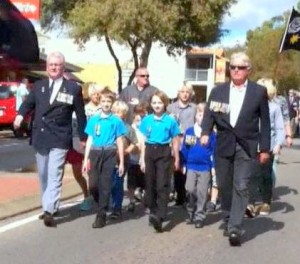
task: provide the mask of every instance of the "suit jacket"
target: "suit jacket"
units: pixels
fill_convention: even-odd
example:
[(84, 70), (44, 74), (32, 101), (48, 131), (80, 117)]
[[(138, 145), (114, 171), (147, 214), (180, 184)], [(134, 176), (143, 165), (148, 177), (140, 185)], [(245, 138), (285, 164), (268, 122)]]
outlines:
[(36, 82), (28, 96), (19, 109), (19, 114), (23, 116), (30, 111), (34, 109), (34, 116), (32, 128), (32, 144), (36, 149), (43, 148), (62, 148), (66, 149), (72, 147), (72, 113), (75, 111), (78, 123), (78, 132), (81, 140), (85, 140), (87, 136), (84, 132), (86, 124), (86, 118), (82, 93), (82, 89), (75, 82), (64, 79), (62, 84), (55, 98), (54, 102), (50, 105), (49, 83), (49, 79), (44, 79)]
[(268, 101), (267, 92), (265, 88), (253, 82), (248, 81), (247, 87), (243, 103), (235, 126), (233, 128), (230, 124), (230, 108), (229, 103), (230, 87), (230, 83), (226, 83), (216, 87), (212, 90), (210, 94), (202, 123), (202, 135), (209, 135), (214, 125), (217, 127), (217, 133), (216, 154), (222, 157), (229, 157), (234, 155), (236, 144), (238, 142), (241, 146), (250, 157), (256, 157), (258, 150), (262, 152), (270, 152), (270, 123)]

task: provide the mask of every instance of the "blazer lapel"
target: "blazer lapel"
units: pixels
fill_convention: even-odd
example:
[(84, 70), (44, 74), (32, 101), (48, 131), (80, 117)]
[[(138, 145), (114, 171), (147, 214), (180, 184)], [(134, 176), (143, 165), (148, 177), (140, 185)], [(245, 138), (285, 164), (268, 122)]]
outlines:
[[(229, 83), (222, 89), (224, 89), (222, 94), (223, 96), (223, 100), (224, 100), (223, 102), (229, 105), (229, 101), (230, 89), (230, 85)], [(230, 123), (230, 112), (229, 110), (229, 114), (222, 115), (224, 116), (224, 120), (229, 123)]]

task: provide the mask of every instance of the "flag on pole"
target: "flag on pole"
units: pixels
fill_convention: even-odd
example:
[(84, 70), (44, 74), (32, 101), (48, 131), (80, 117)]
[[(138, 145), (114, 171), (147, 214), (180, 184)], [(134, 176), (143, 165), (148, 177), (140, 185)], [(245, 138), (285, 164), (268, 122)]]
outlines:
[(283, 36), (280, 47), (279, 52), (280, 53), (284, 50), (292, 49), (300, 51), (300, 13), (298, 12), (293, 8), (293, 9), (289, 18), (288, 23)]

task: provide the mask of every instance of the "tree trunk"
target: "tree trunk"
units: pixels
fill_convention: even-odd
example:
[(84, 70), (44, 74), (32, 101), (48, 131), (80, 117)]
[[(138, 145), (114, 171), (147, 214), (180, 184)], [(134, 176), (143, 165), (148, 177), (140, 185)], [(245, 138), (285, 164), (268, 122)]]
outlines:
[(140, 59), (140, 67), (146, 67), (148, 66), (148, 62), (149, 56), (152, 46), (152, 40), (150, 39), (144, 42), (144, 46), (142, 50), (142, 53)]
[(115, 62), (116, 68), (117, 66), (118, 74), (118, 93), (120, 94), (122, 90), (122, 69), (118, 59), (112, 47), (110, 39), (106, 33), (105, 35), (105, 40), (110, 53), (112, 56)]

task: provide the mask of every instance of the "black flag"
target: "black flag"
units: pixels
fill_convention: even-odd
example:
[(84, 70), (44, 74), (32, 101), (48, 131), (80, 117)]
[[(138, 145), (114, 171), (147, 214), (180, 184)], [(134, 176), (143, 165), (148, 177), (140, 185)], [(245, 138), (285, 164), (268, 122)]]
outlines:
[(293, 8), (284, 34), (281, 43), (279, 51), (279, 53), (284, 50), (292, 49), (300, 51), (300, 13), (298, 12)]
[(0, 54), (4, 54), (9, 56), (9, 57), (18, 61), (27, 63), (31, 63), (35, 62), (39, 60), (39, 50), (37, 36), (34, 28), (31, 22), (21, 14), (19, 10), (8, 0), (0, 0)]

